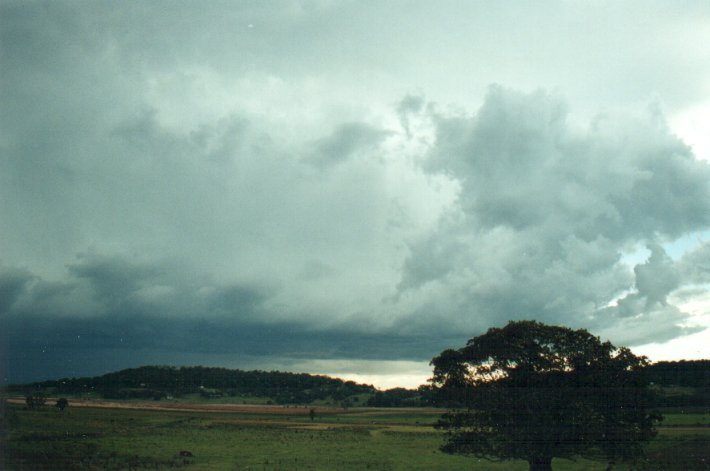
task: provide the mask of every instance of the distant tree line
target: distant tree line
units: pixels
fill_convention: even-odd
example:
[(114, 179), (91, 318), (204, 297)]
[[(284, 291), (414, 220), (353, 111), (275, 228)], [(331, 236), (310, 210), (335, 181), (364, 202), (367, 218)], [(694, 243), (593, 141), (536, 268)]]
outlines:
[(656, 407), (710, 407), (710, 360), (682, 360), (680, 361), (666, 361), (658, 362), (648, 366), (645, 372), (648, 380), (655, 386), (659, 393), (656, 397)]
[[(683, 360), (679, 361), (664, 361), (651, 364), (643, 368), (643, 373), (656, 392), (653, 406), (658, 407), (710, 407), (710, 360)], [(423, 405), (452, 408), (463, 407), (472, 400), (468, 396), (476, 392), (469, 388), (439, 388), (419, 387), (418, 396)]]
[[(649, 382), (657, 387), (658, 393), (654, 398), (656, 407), (684, 407), (695, 406), (710, 407), (710, 360), (684, 360), (680, 361), (663, 361), (648, 365), (644, 369), (644, 373)], [(395, 388), (374, 393), (367, 402), (367, 406), (378, 407), (415, 407), (419, 406), (430, 407), (464, 407), (472, 399), (466, 395), (474, 394), (472, 390), (467, 388), (433, 388), (427, 385), (423, 385), (416, 389)], [(687, 389), (680, 393), (672, 391), (672, 387)]]
[[(51, 389), (55, 395), (95, 392), (107, 399), (148, 399), (159, 400), (169, 396), (178, 397), (187, 394), (197, 393), (207, 399), (229, 396), (246, 396), (267, 397), (279, 404), (309, 404), (317, 400), (331, 399), (340, 402), (363, 393), (371, 396), (361, 404), (373, 407), (455, 407), (467, 404), (467, 398), (461, 395), (470, 394), (470, 390), (441, 389), (423, 385), (416, 389), (396, 388), (380, 391), (369, 385), (364, 385), (323, 376), (272, 371), (247, 371), (197, 366), (190, 367), (145, 366), (138, 368), (128, 369), (96, 377), (66, 378), (23, 385), (9, 386), (9, 390), (26, 394), (30, 391)], [(710, 406), (710, 360), (659, 361), (644, 368), (649, 381), (658, 388), (688, 388), (681, 393), (659, 394), (656, 399), (658, 407)]]
[(679, 361), (662, 361), (651, 364), (646, 369), (646, 373), (649, 381), (656, 384), (671, 386), (680, 386), (702, 388), (710, 388), (710, 360), (683, 360)]
[(384, 391), (378, 391), (367, 400), (367, 405), (373, 407), (414, 407), (423, 405), (421, 395), (419, 391), (402, 388), (395, 388)]
[(376, 391), (374, 387), (324, 376), (273, 371), (268, 372), (259, 370), (247, 371), (232, 369), (199, 366), (191, 367), (145, 366), (137, 368), (127, 369), (95, 377), (71, 378), (38, 382), (27, 385), (9, 386), (10, 391), (45, 390), (51, 389), (54, 394), (79, 394), (95, 392), (108, 399), (124, 399), (137, 398), (158, 400), (168, 396), (178, 397), (186, 394), (199, 393), (205, 397), (236, 396), (247, 396), (268, 397), (279, 403), (310, 403), (316, 400), (329, 399), (341, 401), (350, 396), (366, 393), (371, 395)]

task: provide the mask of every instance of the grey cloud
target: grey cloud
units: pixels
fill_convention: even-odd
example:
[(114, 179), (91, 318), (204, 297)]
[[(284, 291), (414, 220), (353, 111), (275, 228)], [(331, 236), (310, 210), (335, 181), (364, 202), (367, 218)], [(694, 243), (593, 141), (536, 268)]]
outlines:
[(82, 255), (78, 262), (68, 265), (69, 274), (79, 279), (87, 280), (95, 294), (101, 302), (112, 303), (136, 291), (146, 282), (158, 274), (155, 267), (145, 266), (130, 262), (119, 257), (110, 257), (95, 255)]
[(425, 100), (422, 96), (414, 95), (407, 95), (400, 101), (396, 108), (396, 110), (400, 118), (404, 118), (408, 115), (413, 113), (417, 113), (423, 110), (426, 104)]
[[(287, 146), (263, 117), (236, 113), (187, 129), (170, 127), (153, 106), (141, 106), (109, 122), (98, 121), (89, 129), (70, 128), (78, 148), (56, 150), (75, 178), (71, 182), (60, 179), (42, 182), (41, 199), (25, 187), (19, 195), (6, 186), (0, 189), (15, 204), (2, 209), (22, 222), (15, 227), (11, 223), (3, 229), (18, 240), (12, 245), (35, 267), (53, 267), (55, 280), (68, 276), (55, 267), (64, 265), (68, 256), (89, 250), (97, 253), (69, 263), (69, 275), (82, 292), (80, 313), (116, 311), (141, 312), (168, 310), (159, 304), (160, 293), (174, 288), (182, 298), (170, 310), (188, 314), (205, 309), (206, 316), (228, 311), (224, 302), (211, 305), (196, 285), (184, 291), (184, 280), (175, 285), (176, 272), (182, 270), (198, 280), (213, 278), (206, 286), (256, 285), (285, 286), (291, 292), (278, 302), (283, 312), (260, 315), (291, 318), (305, 312), (314, 318), (349, 316), (351, 306), (334, 316), (322, 306), (312, 306), (313, 297), (334, 310), (341, 294), (356, 299), (369, 292), (376, 277), (362, 276), (356, 282), (348, 278), (348, 269), (362, 272), (381, 266), (384, 276), (389, 276), (399, 255), (387, 253), (383, 240), (388, 229), (387, 188), (381, 173), (384, 166), (374, 151), (386, 132), (361, 123), (342, 124), (331, 136)], [(356, 153), (365, 155), (326, 176), (312, 173), (301, 157), (327, 152), (336, 158)], [(128, 253), (175, 261), (184, 265), (180, 268), (143, 266), (112, 258), (112, 253)], [(326, 267), (337, 276), (315, 278), (304, 274), (307, 267), (317, 265)], [(53, 164), (57, 156), (41, 153), (31, 154), (40, 169)], [(27, 231), (48, 246), (39, 253), (21, 234)], [(18, 171), (10, 172), (13, 181), (20, 177)]]
[(397, 106), (396, 110), (402, 125), (407, 135), (411, 137), (411, 117), (420, 113), (424, 110), (426, 103), (425, 99), (423, 97), (415, 95), (408, 95), (402, 99)]
[(105, 309), (101, 304), (94, 301), (94, 294), (88, 286), (73, 279), (69, 279), (58, 281), (46, 281), (37, 276), (9, 313), (9, 317), (21, 319), (27, 316), (39, 315), (47, 316), (84, 318), (102, 313)]
[[(672, 240), (686, 232), (710, 227), (710, 166), (693, 158), (686, 146), (670, 133), (656, 113), (644, 118), (608, 117), (582, 133), (566, 123), (567, 107), (561, 99), (541, 91), (526, 95), (494, 86), (475, 117), (431, 115), (437, 126), (437, 141), (430, 154), (429, 171), (448, 174), (462, 182), (457, 214), (442, 220), (437, 231), (413, 244), (411, 254), (405, 264), (398, 299), (421, 297), (434, 300), (434, 308), (446, 312), (440, 316), (453, 319), (451, 329), (496, 322), (501, 319), (528, 318), (586, 326), (613, 325), (619, 317), (643, 315), (635, 320), (641, 324), (665, 311), (668, 320), (656, 335), (667, 339), (668, 332), (681, 333), (685, 315), (666, 303), (668, 295), (682, 283), (673, 264), (659, 245), (651, 245), (652, 258), (634, 268), (637, 292), (627, 295), (614, 310), (605, 309), (606, 304), (635, 285), (629, 269), (620, 256), (637, 242), (660, 236)], [(443, 298), (458, 300), (452, 304)], [(432, 315), (433, 326), (438, 318)]]
[(402, 279), (399, 284), (400, 291), (434, 280), (445, 277), (454, 267), (451, 262), (461, 259), (462, 255), (466, 253), (467, 248), (465, 242), (452, 237), (443, 238), (434, 236), (418, 243), (414, 248), (416, 255), (408, 258), (403, 273)]
[[(223, 319), (227, 319), (231, 321), (245, 321), (256, 322), (268, 320), (268, 315), (264, 316), (263, 304), (267, 299), (275, 294), (262, 287), (253, 287), (236, 285), (218, 288), (209, 298), (210, 312), (204, 313), (209, 317), (219, 316)], [(266, 319), (262, 318), (263, 315)]]
[(226, 284), (198, 277), (194, 278), (181, 276), (180, 271), (185, 267), (171, 263), (140, 260), (118, 256), (86, 255), (67, 267), (67, 274), (62, 281), (47, 281), (38, 276), (8, 268), (0, 273), (0, 280), (14, 281), (3, 285), (8, 296), (2, 300), (14, 301), (5, 308), (6, 320), (22, 323), (24, 319), (55, 318), (60, 322), (76, 325), (94, 322), (102, 323), (109, 319), (140, 324), (139, 319), (143, 316), (164, 322), (173, 322), (177, 319), (211, 319), (215, 321), (256, 323), (268, 321), (268, 314), (260, 310), (263, 303), (276, 293), (272, 287), (232, 283)]
[(710, 283), (710, 242), (706, 241), (694, 250), (684, 254), (678, 264), (678, 269), (684, 281), (691, 283), (701, 284)]
[(331, 165), (345, 160), (360, 151), (374, 149), (387, 136), (386, 132), (380, 129), (360, 123), (348, 123), (340, 125), (331, 136), (321, 139), (315, 144), (316, 154), (311, 160), (320, 165)]
[[(280, 2), (214, 2), (204, 5), (128, 2), (119, 9), (99, 3), (81, 5), (68, 2), (46, 4), (4, 3), (8, 35), (34, 21), (39, 29), (63, 39), (32, 48), (33, 55), (46, 54), (50, 60), (78, 50), (88, 56), (97, 51), (119, 62), (124, 70), (163, 70), (177, 64), (194, 64), (241, 76), (265, 72), (279, 76), (327, 75), (334, 87), (351, 86), (371, 95), (385, 91), (427, 87), (456, 102), (496, 79), (526, 89), (542, 84), (574, 90), (576, 97), (593, 104), (644, 99), (654, 92), (662, 92), (675, 102), (687, 103), (691, 97), (701, 94), (708, 67), (702, 66), (702, 22), (710, 13), (702, 1), (677, 7), (664, 2), (625, 2), (623, 6), (573, 5), (558, 1), (542, 5), (483, 4), (454, 1), (437, 5), (414, 1), (405, 12), (396, 4), (363, 5), (353, 2), (284, 1)], [(74, 49), (63, 47), (67, 40), (87, 35), (83, 43), (71, 43)]]
[(634, 142), (640, 149), (633, 149), (630, 164), (634, 170), (633, 185), (627, 194), (610, 196), (610, 200), (617, 209), (628, 232), (650, 236), (656, 232), (674, 238), (686, 233), (705, 228), (710, 224), (710, 214), (707, 209), (710, 198), (710, 187), (708, 183), (708, 165), (693, 158), (689, 149), (681, 142), (669, 137), (669, 130), (659, 129), (659, 135), (666, 133), (665, 139), (659, 139), (652, 134), (653, 128), (646, 130), (649, 134), (645, 143), (638, 141)]
[(29, 283), (33, 280), (33, 276), (28, 272), (24, 270), (14, 269), (4, 269), (0, 264), (0, 315), (8, 312), (13, 305), (20, 297), (26, 289)]
[[(686, 335), (702, 331), (702, 326), (687, 326), (688, 315), (672, 305), (661, 306), (651, 310), (646, 310), (644, 301), (632, 296), (627, 299), (638, 305), (622, 307), (623, 310), (628, 307), (630, 312), (635, 312), (634, 316), (622, 317), (615, 317), (613, 322), (609, 322), (601, 316), (587, 326), (602, 338), (609, 338), (621, 345), (628, 345), (632, 346), (653, 343), (662, 343)], [(614, 308), (602, 311), (603, 315), (619, 316), (621, 314)], [(644, 312), (639, 316), (639, 310)]]
[(672, 261), (665, 252), (662, 247), (656, 244), (652, 244), (648, 247), (651, 251), (651, 255), (646, 263), (636, 266), (634, 270), (636, 277), (636, 286), (640, 295), (646, 298), (648, 307), (658, 304), (665, 305), (667, 296), (679, 286), (679, 278)]
[[(403, 335), (395, 333), (364, 333), (343, 328), (323, 328), (298, 319), (272, 320), (278, 313), (270, 312), (267, 302), (275, 293), (263, 287), (185, 284), (169, 287), (154, 283), (167, 282), (163, 275), (145, 275), (163, 272), (158, 269), (145, 270), (146, 263), (137, 264), (116, 256), (87, 261), (82, 270), (73, 269), (65, 283), (54, 283), (36, 279), (17, 302), (0, 319), (0, 330), (3, 336), (3, 348), (0, 366), (6, 382), (35, 380), (47, 376), (72, 376), (104, 372), (114, 368), (139, 365), (160, 358), (162, 363), (204, 362), (214, 356), (221, 356), (222, 361), (238, 362), (256, 358), (276, 364), (296, 359), (341, 358), (396, 358), (427, 359), (436, 353), (442, 343), (460, 343), (464, 339), (426, 335)], [(114, 297), (100, 296), (97, 301), (94, 295), (114, 287)], [(6, 280), (15, 270), (5, 268), (1, 277)], [(136, 273), (137, 281), (127, 282), (126, 277)]]
[(626, 239), (651, 238), (658, 233), (674, 238), (710, 225), (710, 213), (706, 211), (710, 193), (707, 164), (694, 159), (688, 148), (652, 115), (643, 120), (625, 120), (621, 118), (603, 118), (585, 135), (578, 135), (567, 123), (567, 108), (561, 98), (542, 92), (523, 94), (496, 86), (491, 88), (484, 104), (474, 118), (439, 118), (438, 145), (433, 151), (432, 168), (450, 172), (462, 180), (464, 207), (475, 214), (480, 223), (490, 226), (507, 225), (520, 229), (548, 224), (567, 224), (566, 230), (586, 240), (599, 236), (621, 240)]
[(328, 265), (321, 262), (315, 261), (309, 261), (305, 263), (305, 264), (301, 273), (301, 277), (306, 280), (315, 280), (322, 279), (329, 276), (335, 276), (336, 274), (334, 269)]
[[(704, 249), (671, 266), (654, 258), (634, 271), (621, 256), (646, 240), (668, 241), (710, 225), (708, 170), (668, 128), (659, 113), (628, 118), (608, 111), (583, 130), (572, 124), (565, 99), (545, 92), (521, 93), (494, 86), (475, 115), (470, 113), (488, 83), (496, 79), (522, 90), (559, 85), (576, 111), (628, 106), (659, 91), (663, 103), (687, 104), (706, 81), (696, 20), (707, 18), (707, 6), (679, 9), (654, 3), (640, 22), (633, 3), (610, 12), (593, 6), (523, 6), (511, 13), (507, 5), (413, 3), (405, 14), (398, 5), (295, 1), (192, 4), (127, 2), (118, 7), (97, 3), (7, 1), (0, 4), (0, 221), (0, 238), (5, 266), (0, 277), (0, 309), (15, 338), (13, 358), (40, 358), (41, 348), (58, 346), (83, 358), (92, 349), (187, 349), (265, 355), (269, 353), (422, 358), (492, 325), (518, 316), (605, 329), (648, 329), (638, 339), (681, 334), (685, 315), (672, 306), (675, 294), (689, 283), (707, 283)], [(570, 41), (559, 41), (559, 35), (582, 23)], [(419, 90), (443, 105), (436, 106), (410, 91)], [(608, 302), (621, 298), (618, 309), (607, 309)]]

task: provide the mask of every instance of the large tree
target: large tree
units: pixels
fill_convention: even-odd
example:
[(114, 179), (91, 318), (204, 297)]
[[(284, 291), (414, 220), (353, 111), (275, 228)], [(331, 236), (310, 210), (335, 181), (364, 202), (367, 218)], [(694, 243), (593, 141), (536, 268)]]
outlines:
[(442, 447), (442, 451), (498, 460), (519, 459), (528, 461), (531, 471), (552, 470), (552, 458), (586, 457), (614, 462), (635, 460), (642, 455), (643, 444), (655, 435), (654, 424), (661, 417), (648, 410), (652, 397), (643, 371), (648, 359), (634, 355), (627, 347), (618, 348), (608, 342), (603, 342), (585, 330), (577, 330), (530, 321), (515, 321), (502, 328), (491, 328), (484, 334), (469, 340), (465, 347), (455, 350), (446, 350), (432, 360), (434, 371), (432, 382), (449, 401), (458, 401), (463, 407), (445, 414), (439, 422), (438, 427), (448, 430), (447, 442)]

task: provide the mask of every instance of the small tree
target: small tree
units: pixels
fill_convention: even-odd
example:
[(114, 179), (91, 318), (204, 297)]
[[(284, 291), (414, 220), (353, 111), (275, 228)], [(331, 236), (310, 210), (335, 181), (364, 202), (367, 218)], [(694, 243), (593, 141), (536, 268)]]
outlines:
[(30, 409), (38, 409), (44, 406), (46, 400), (44, 394), (40, 392), (35, 392), (27, 395), (25, 399), (27, 408)]
[(466, 346), (458, 350), (447, 350), (432, 360), (434, 368), (433, 384), (444, 394), (464, 402), (466, 409), (446, 413), (437, 425), (448, 431), (448, 439), (441, 449), (446, 452), (471, 455), (482, 458), (503, 460), (520, 459), (528, 461), (530, 471), (550, 471), (553, 457), (568, 458), (578, 456), (614, 461), (632, 461), (642, 455), (642, 445), (655, 435), (654, 424), (661, 417), (648, 411), (652, 397), (642, 371), (648, 360), (634, 355), (628, 348), (617, 348), (585, 331), (545, 325), (534, 321), (518, 321), (501, 328), (492, 328), (482, 335), (469, 340)]
[(56, 407), (61, 411), (63, 411), (69, 404), (68, 400), (65, 398), (59, 398), (56, 402), (55, 407)]

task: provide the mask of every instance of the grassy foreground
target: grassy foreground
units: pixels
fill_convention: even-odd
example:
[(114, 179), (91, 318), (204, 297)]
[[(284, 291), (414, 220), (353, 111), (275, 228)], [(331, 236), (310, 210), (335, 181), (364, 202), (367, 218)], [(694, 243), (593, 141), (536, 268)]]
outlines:
[[(0, 468), (8, 470), (132, 470), (165, 469), (206, 470), (457, 470), (527, 470), (525, 462), (494, 462), (444, 454), (438, 451), (444, 435), (430, 427), (443, 411), (430, 409), (385, 409), (355, 408), (349, 409), (317, 408), (313, 422), (309, 415), (310, 408), (248, 406), (199, 410), (157, 409), (154, 404), (146, 403), (150, 410), (69, 406), (63, 413), (51, 407), (40, 410), (26, 410), (19, 404), (8, 404), (4, 413), (0, 452)], [(679, 413), (668, 414), (660, 433), (648, 449), (649, 461), (636, 468), (646, 470), (710, 470), (710, 416), (707, 412)], [(555, 470), (604, 470), (607, 464), (601, 462), (556, 460), (553, 464)], [(624, 466), (616, 466), (614, 470), (630, 470)], [(180, 456), (181, 451), (189, 452), (191, 456)], [(135, 402), (130, 407), (143, 407)]]

